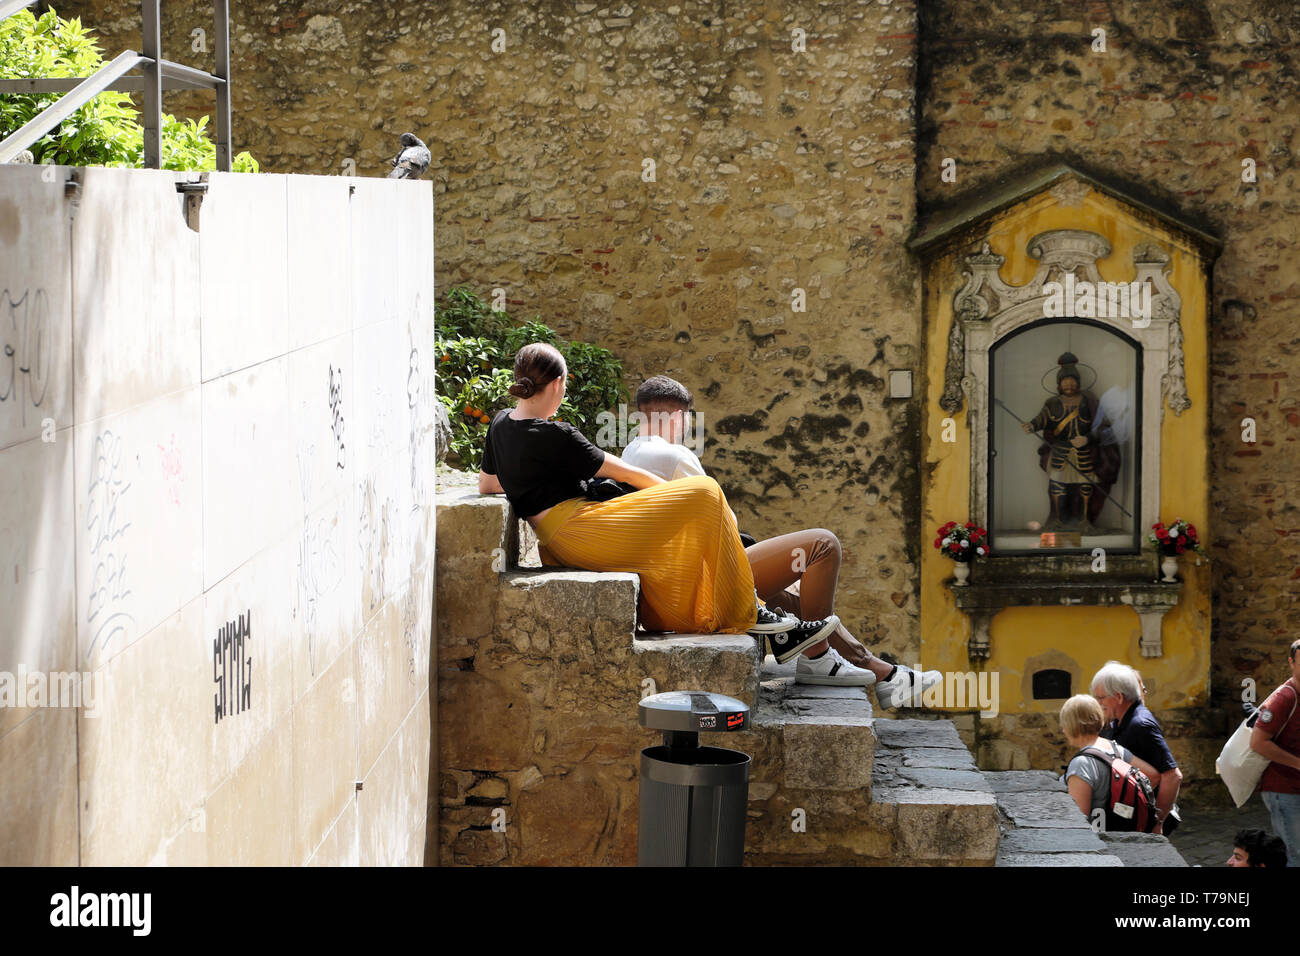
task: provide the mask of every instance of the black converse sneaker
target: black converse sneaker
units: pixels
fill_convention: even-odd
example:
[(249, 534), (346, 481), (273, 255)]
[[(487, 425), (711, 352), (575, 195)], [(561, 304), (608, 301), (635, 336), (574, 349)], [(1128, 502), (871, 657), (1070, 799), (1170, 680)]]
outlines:
[(757, 605), (757, 619), (755, 625), (749, 629), (748, 634), (760, 638), (764, 636), (791, 631), (798, 623), (798, 619), (772, 610), (762, 605)]
[(804, 650), (832, 633), (841, 621), (836, 615), (830, 614), (827, 619), (812, 621), (798, 621), (794, 627), (787, 632), (768, 635), (771, 651), (777, 662), (783, 664), (794, 658)]

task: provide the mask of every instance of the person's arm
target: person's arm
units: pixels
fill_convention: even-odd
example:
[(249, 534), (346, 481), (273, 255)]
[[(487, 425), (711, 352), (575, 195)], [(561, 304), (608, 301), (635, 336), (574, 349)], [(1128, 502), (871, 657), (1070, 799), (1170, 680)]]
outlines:
[(1069, 794), (1084, 815), (1091, 821), (1092, 786), (1078, 774), (1068, 777), (1067, 784)]
[(493, 425), (489, 425), (489, 429), (484, 441), (484, 449), (478, 482), (479, 494), (503, 494), (504, 490), (496, 476), (497, 468), (493, 444), (491, 440)]
[[(1181, 772), (1176, 766), (1158, 775), (1157, 812), (1162, 825), (1175, 803), (1181, 784), (1182, 776)], [(1154, 777), (1152, 782), (1157, 782)]]
[(1300, 755), (1292, 754), (1282, 748), (1274, 742), (1267, 729), (1257, 720), (1250, 737), (1250, 746), (1252, 750), (1272, 762), (1296, 769), (1300, 769)]
[(1130, 753), (1130, 755), (1127, 762), (1147, 776), (1154, 787), (1162, 776), (1152, 764)]
[(627, 464), (617, 456), (606, 451), (603, 464), (594, 476), (601, 478), (609, 478), (629, 484), (639, 489), (649, 488), (659, 484), (665, 483), (663, 478), (643, 469)]
[(1046, 402), (1038, 414), (1032, 419), (1027, 422), (1023, 423), (1022, 428), (1025, 432), (1029, 433), (1046, 428), (1047, 422), (1048, 408)]

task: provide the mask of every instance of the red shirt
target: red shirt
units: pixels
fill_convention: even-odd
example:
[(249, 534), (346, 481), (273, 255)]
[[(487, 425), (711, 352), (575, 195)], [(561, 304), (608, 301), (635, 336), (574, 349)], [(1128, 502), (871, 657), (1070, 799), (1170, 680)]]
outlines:
[[(1300, 755), (1300, 708), (1297, 704), (1298, 694), (1294, 679), (1289, 679), (1268, 697), (1262, 706), (1256, 725), (1272, 738), (1273, 742), (1291, 754)], [(1300, 795), (1300, 770), (1274, 762), (1270, 762), (1261, 779), (1259, 789), (1265, 791)]]

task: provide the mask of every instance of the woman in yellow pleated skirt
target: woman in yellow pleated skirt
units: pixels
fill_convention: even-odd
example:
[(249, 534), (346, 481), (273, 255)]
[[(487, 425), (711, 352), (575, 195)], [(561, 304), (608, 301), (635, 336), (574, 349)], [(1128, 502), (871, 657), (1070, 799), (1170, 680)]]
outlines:
[[(521, 400), (515, 408), (497, 413), (489, 428), (479, 480), (480, 493), (505, 493), (517, 511), (536, 529), (543, 563), (595, 571), (636, 573), (641, 577), (640, 618), (648, 629), (695, 633), (772, 633), (790, 630), (794, 619), (773, 624), (771, 612), (760, 612), (751, 569), (732, 512), (715, 480), (704, 476), (668, 482), (595, 447), (570, 424), (550, 421), (565, 395), (567, 372), (562, 356), (553, 347), (539, 343), (523, 347), (515, 361), (516, 382), (509, 391)], [(587, 500), (582, 482), (596, 477), (608, 477), (641, 489), (607, 501)]]
[(641, 578), (641, 622), (649, 629), (691, 633), (744, 632), (755, 623), (754, 580), (731, 509), (715, 479), (703, 476), (676, 480), (602, 502), (573, 499), (556, 504), (535, 527), (543, 563), (603, 571), (636, 572)]

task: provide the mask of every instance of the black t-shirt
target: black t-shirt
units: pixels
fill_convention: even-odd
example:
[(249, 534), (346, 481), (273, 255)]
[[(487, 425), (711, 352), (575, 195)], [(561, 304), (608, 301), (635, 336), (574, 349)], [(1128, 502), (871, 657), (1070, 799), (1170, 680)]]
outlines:
[(510, 408), (496, 414), (489, 427), (481, 469), (484, 473), (496, 475), (510, 502), (521, 517), (529, 517), (568, 499), (585, 497), (580, 482), (592, 478), (604, 463), (605, 453), (593, 445), (571, 424), (532, 418), (517, 420), (510, 417)]

